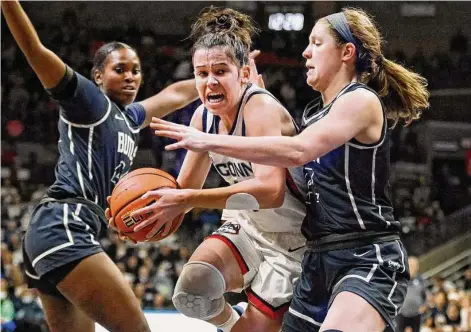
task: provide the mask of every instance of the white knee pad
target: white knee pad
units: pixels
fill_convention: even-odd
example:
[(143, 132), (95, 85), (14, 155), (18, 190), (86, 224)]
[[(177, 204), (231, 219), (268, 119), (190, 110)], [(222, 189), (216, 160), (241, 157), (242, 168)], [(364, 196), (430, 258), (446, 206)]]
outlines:
[(226, 286), (224, 278), (220, 271), (210, 264), (202, 261), (192, 261), (185, 265), (176, 284), (172, 300), (176, 309), (186, 316), (203, 320), (209, 320), (217, 316), (224, 310), (225, 302), (224, 295)]

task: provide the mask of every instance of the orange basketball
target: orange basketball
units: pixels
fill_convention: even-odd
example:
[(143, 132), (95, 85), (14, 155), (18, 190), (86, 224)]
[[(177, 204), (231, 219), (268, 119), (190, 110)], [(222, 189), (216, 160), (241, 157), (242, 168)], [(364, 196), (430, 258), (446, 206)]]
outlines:
[(115, 187), (112, 193), (110, 203), (110, 209), (111, 215), (114, 219), (117, 228), (128, 237), (138, 242), (155, 241), (161, 240), (173, 233), (178, 229), (183, 219), (183, 213), (173, 220), (173, 224), (169, 233), (164, 238), (160, 234), (163, 228), (156, 233), (152, 238), (146, 239), (147, 233), (153, 228), (154, 224), (149, 225), (145, 227), (138, 232), (132, 230), (144, 219), (139, 216), (131, 217), (130, 214), (134, 211), (151, 204), (155, 202), (155, 198), (142, 199), (141, 196), (149, 191), (167, 187), (177, 189), (178, 185), (174, 177), (162, 170), (151, 168), (142, 168), (133, 171), (121, 178)]

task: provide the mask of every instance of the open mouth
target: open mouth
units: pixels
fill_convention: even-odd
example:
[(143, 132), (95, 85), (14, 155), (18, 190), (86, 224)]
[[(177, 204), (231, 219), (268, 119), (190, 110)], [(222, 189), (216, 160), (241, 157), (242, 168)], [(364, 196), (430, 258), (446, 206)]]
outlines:
[(207, 96), (207, 98), (208, 102), (212, 104), (216, 104), (222, 102), (224, 99), (224, 95), (222, 94), (216, 93), (212, 93)]
[(126, 86), (124, 87), (123, 87), (122, 91), (127, 94), (133, 94), (137, 91), (136, 90), (134, 87), (130, 86)]
[(307, 74), (312, 74), (314, 72), (315, 68), (314, 66), (306, 65), (307, 70), (308, 68)]

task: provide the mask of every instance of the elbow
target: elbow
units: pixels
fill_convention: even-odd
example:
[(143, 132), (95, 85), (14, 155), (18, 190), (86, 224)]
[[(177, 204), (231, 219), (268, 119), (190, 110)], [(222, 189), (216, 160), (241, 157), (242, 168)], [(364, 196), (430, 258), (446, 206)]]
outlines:
[(337, 147), (330, 143), (329, 137), (321, 138), (316, 139), (315, 143), (302, 140), (298, 136), (295, 137), (296, 141), (289, 155), (289, 167), (293, 167), (302, 166), (320, 157), (327, 152), (335, 149)]
[(34, 39), (36, 40), (30, 40), (25, 42), (23, 46), (22, 51), (27, 59), (30, 60), (34, 60), (34, 59), (43, 57), (47, 54), (49, 50), (41, 43), (39, 39)]
[(307, 151), (302, 147), (300, 147), (295, 149), (289, 154), (288, 159), (289, 157), (288, 163), (289, 163), (288, 167), (294, 167), (301, 166), (305, 164), (310, 161)]
[(283, 205), (284, 201), (284, 195), (285, 197), (284, 189), (282, 192), (277, 194), (277, 196), (273, 198), (273, 204), (272, 208), (279, 208)]
[(283, 185), (276, 188), (270, 188), (264, 195), (264, 199), (260, 203), (260, 207), (263, 209), (267, 209), (278, 208), (282, 206), (284, 201), (285, 191), (284, 182)]
[(293, 154), (293, 155), (290, 159), (290, 165), (291, 167), (295, 167), (304, 165), (307, 161), (303, 154), (298, 152), (297, 152)]

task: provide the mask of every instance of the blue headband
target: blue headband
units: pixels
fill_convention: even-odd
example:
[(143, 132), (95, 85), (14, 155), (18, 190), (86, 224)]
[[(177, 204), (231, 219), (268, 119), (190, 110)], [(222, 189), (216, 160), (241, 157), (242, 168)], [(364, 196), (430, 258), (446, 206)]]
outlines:
[(345, 42), (354, 44), (355, 46), (357, 58), (357, 67), (358, 71), (362, 72), (366, 70), (369, 66), (368, 59), (369, 55), (364, 50), (361, 44), (358, 40), (354, 38), (349, 27), (347, 20), (343, 12), (340, 12), (329, 15), (326, 17), (327, 21), (331, 24), (334, 29), (341, 37)]
[(359, 47), (358, 43), (353, 36), (351, 32), (347, 21), (345, 16), (343, 12), (339, 12), (339, 13), (332, 14), (326, 17), (326, 18), (333, 27), (346, 42), (349, 42), (354, 44), (358, 52)]

